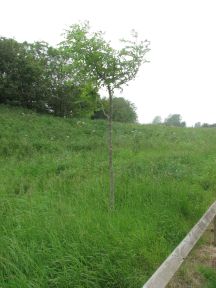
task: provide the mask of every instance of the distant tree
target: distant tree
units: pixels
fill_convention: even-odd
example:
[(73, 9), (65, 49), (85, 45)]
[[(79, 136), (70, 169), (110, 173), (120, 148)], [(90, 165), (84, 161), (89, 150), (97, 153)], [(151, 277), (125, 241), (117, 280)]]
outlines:
[(203, 123), (202, 126), (204, 128), (208, 128), (209, 126), (209, 124), (207, 123)]
[(196, 128), (200, 128), (201, 126), (201, 122), (196, 122), (194, 126)]
[(162, 123), (162, 119), (161, 116), (155, 116), (152, 122), (152, 124), (156, 124), (154, 125), (161, 124)]
[(180, 114), (172, 114), (170, 115), (165, 119), (164, 124), (168, 126), (184, 127), (186, 126), (186, 122), (182, 121), (182, 118)]
[(128, 100), (127, 100), (122, 97), (114, 97), (113, 100), (113, 120), (115, 121), (124, 122), (128, 122), (135, 123), (137, 120), (136, 108), (135, 105)]
[(216, 127), (216, 123), (211, 124), (205, 123), (203, 123), (201, 127), (206, 128), (215, 128)]
[[(113, 119), (114, 121), (135, 123), (137, 120), (136, 108), (134, 104), (127, 100), (122, 97), (113, 97)], [(104, 98), (100, 101), (99, 105), (99, 109), (96, 111), (92, 117), (94, 119), (106, 119), (109, 112), (109, 100), (105, 98)]]
[(85, 82), (87, 79), (94, 83), (98, 89), (103, 87), (106, 88), (109, 98), (109, 160), (110, 182), (110, 208), (113, 209), (115, 200), (114, 191), (114, 179), (112, 146), (112, 131), (113, 109), (113, 97), (115, 89), (120, 89), (136, 76), (140, 66), (145, 61), (144, 56), (149, 50), (148, 45), (149, 45), (148, 41), (144, 42), (138, 42), (136, 32), (133, 33), (133, 40), (129, 41), (122, 40), (121, 43), (125, 46), (118, 50), (111, 47), (110, 43), (105, 40), (102, 31), (91, 33), (90, 28), (88, 23), (72, 25), (65, 35), (66, 39), (61, 43), (61, 47), (67, 59), (66, 69), (71, 70), (71, 79), (76, 79), (76, 82)]

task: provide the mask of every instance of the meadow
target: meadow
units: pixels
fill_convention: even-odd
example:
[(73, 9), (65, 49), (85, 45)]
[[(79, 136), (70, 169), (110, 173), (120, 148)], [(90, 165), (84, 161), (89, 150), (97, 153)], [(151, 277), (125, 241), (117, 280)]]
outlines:
[(101, 120), (67, 119), (37, 114), (29, 110), (0, 106), (0, 287), (5, 288), (58, 288), (97, 288), (101, 287), (114, 288), (140, 288), (148, 278), (183, 238), (215, 199), (216, 193), (216, 130), (212, 128), (179, 128), (151, 125), (114, 123), (114, 158), (116, 197), (115, 210), (110, 212), (108, 205), (109, 195), (107, 132), (107, 122)]

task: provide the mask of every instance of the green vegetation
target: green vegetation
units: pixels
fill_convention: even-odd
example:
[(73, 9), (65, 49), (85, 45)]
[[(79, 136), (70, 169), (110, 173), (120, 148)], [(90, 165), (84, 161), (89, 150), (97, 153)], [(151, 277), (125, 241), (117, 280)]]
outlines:
[(155, 116), (152, 122), (152, 124), (156, 125), (161, 124), (162, 124), (162, 120), (161, 116)]
[[(136, 118), (134, 107), (130, 102), (126, 101), (122, 98), (115, 98), (115, 106), (117, 108), (113, 116), (113, 102), (114, 92), (117, 88), (122, 90), (124, 85), (135, 78), (140, 66), (147, 60), (143, 58), (149, 50), (149, 41), (138, 41), (137, 32), (131, 31), (132, 40), (120, 40), (121, 45), (121, 49), (114, 49), (109, 42), (105, 40), (104, 33), (100, 31), (92, 32), (88, 22), (71, 25), (69, 29), (65, 33), (65, 39), (55, 48), (51, 47), (45, 42), (36, 42), (32, 44), (25, 42), (19, 43), (13, 39), (8, 39), (0, 36), (0, 104), (8, 104), (33, 109), (38, 112), (48, 113), (56, 116), (69, 117), (94, 117), (95, 112), (103, 109), (100, 97), (98, 91), (104, 88), (107, 90), (108, 102), (108, 111), (107, 116), (109, 123), (109, 163), (110, 185), (110, 208), (113, 209), (115, 202), (115, 193), (112, 146), (112, 120), (119, 120), (122, 122), (135, 122)], [(112, 117), (118, 115), (117, 119)]]
[[(152, 122), (152, 124), (159, 125), (157, 124), (162, 124), (167, 126), (180, 127), (186, 127), (186, 122), (181, 120), (183, 119), (182, 118), (180, 114), (170, 114), (164, 121), (163, 123), (162, 120), (161, 116), (155, 116)], [(196, 126), (195, 126), (195, 127), (199, 128)]]
[(183, 123), (182, 118), (180, 114), (172, 114), (170, 115), (165, 119), (164, 124), (168, 126), (184, 127), (186, 126), (186, 122), (184, 122)]
[[(115, 205), (115, 188), (114, 181), (113, 158), (113, 136), (112, 138), (113, 131), (112, 127), (113, 115), (113, 99), (116, 89), (122, 89), (130, 81), (134, 79), (140, 67), (147, 60), (143, 58), (149, 50), (149, 41), (138, 41), (137, 34), (134, 30), (132, 33), (132, 40), (120, 40), (122, 48), (118, 49), (113, 48), (110, 42), (106, 41), (104, 37), (104, 33), (100, 31), (92, 33), (88, 22), (72, 25), (69, 30), (66, 31), (65, 37), (66, 39), (60, 45), (60, 49), (67, 59), (66, 66), (69, 72), (69, 78), (72, 77), (72, 81), (84, 83), (87, 81), (94, 84), (98, 89), (105, 88), (109, 99), (108, 119), (109, 125), (109, 159), (110, 189), (110, 209), (114, 209)], [(119, 106), (125, 102), (117, 102)]]
[(207, 281), (207, 282), (204, 288), (215, 288), (216, 286), (216, 272), (213, 268), (207, 267), (200, 267), (200, 269), (199, 269), (202, 274)]
[(216, 133), (214, 129), (168, 127), (157, 125), (146, 125), (114, 123), (113, 130), (116, 199), (115, 210), (110, 212), (108, 208), (109, 201), (107, 131), (107, 123), (102, 120), (67, 119), (36, 114), (29, 110), (0, 106), (0, 232), (0, 287), (9, 288), (21, 287), (90, 288), (106, 287), (111, 288), (136, 288), (141, 286), (185, 235), (215, 199), (216, 181)]
[[(136, 123), (137, 119), (136, 108), (134, 104), (127, 100), (122, 97), (114, 97), (113, 100), (113, 113), (112, 117), (114, 121), (120, 122), (125, 123), (123, 122), (130, 123)], [(92, 119), (105, 119), (109, 118), (109, 100), (105, 98), (101, 99), (101, 108), (96, 111), (92, 117)]]
[(45, 42), (26, 43), (26, 42), (20, 43), (13, 39), (9, 39), (0, 37), (0, 103), (29, 108), (39, 112), (48, 113), (58, 116), (69, 117), (77, 117), (90, 116), (97, 107), (97, 102), (99, 98), (98, 89), (90, 81), (83, 83), (78, 83), (72, 80), (66, 68), (67, 64), (67, 59), (59, 48), (54, 48), (50, 46)]
[[(122, 48), (118, 50), (111, 47), (111, 43), (104, 39), (104, 35), (101, 31), (95, 32), (91, 31), (88, 22), (72, 25), (66, 32), (64, 41), (53, 47), (44, 41), (31, 43), (26, 42), (20, 43), (15, 40), (10, 38), (0, 37), (0, 104), (4, 104), (32, 109), (35, 111), (52, 114), (56, 116), (67, 117), (90, 117), (94, 115), (95, 111), (101, 110), (101, 104), (99, 92), (100, 88), (105, 87), (111, 100), (115, 89), (121, 89), (131, 80), (135, 78), (141, 64), (145, 62), (144, 57), (149, 50), (147, 41), (139, 41), (135, 32), (133, 30), (130, 41), (122, 40), (120, 41)], [(136, 118), (128, 107), (134, 108), (132, 104), (121, 98), (116, 98), (116, 106), (121, 110), (116, 120), (126, 122), (133, 122)], [(109, 105), (111, 109), (113, 105)]]

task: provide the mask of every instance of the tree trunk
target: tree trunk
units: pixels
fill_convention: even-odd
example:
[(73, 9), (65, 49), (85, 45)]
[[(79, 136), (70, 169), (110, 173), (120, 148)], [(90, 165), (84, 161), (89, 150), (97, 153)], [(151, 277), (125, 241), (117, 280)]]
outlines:
[(109, 101), (109, 141), (109, 172), (110, 180), (109, 178), (110, 183), (109, 206), (112, 211), (113, 210), (115, 206), (115, 198), (114, 183), (114, 179), (113, 160), (113, 153), (112, 134), (112, 125), (113, 107), (113, 98), (112, 91), (109, 85), (108, 85)]

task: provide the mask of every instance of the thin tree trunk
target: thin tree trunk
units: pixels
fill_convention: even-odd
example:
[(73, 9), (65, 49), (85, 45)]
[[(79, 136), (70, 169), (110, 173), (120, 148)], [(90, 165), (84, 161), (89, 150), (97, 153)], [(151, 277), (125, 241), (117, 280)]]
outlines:
[(115, 198), (114, 183), (114, 179), (113, 160), (113, 153), (112, 134), (112, 125), (113, 107), (113, 98), (112, 91), (109, 85), (108, 85), (109, 101), (109, 170), (110, 180), (109, 178), (110, 183), (110, 187), (109, 202), (110, 209), (114, 209), (115, 205)]

